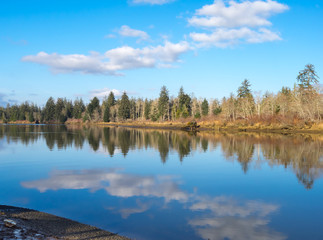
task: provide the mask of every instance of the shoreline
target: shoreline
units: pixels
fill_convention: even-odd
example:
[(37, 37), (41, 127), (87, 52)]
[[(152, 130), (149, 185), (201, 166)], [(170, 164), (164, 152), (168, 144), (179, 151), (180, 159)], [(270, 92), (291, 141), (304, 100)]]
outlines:
[[(114, 233), (97, 228), (96, 227), (84, 224), (68, 219), (60, 217), (50, 214), (30, 209), (11, 206), (4, 205), (0, 205), (0, 239), (15, 239), (19, 238), (26, 239), (45, 239), (49, 240), (64, 239), (89, 239), (112, 240), (128, 240), (130, 239)], [(13, 220), (16, 225), (11, 227), (5, 226), (5, 219)]]
[[(231, 133), (240, 132), (268, 133), (289, 134), (304, 133), (319, 134), (323, 134), (323, 128), (315, 128), (313, 129), (309, 128), (303, 129), (305, 128), (291, 128), (293, 127), (286, 128), (284, 125), (283, 127), (273, 126), (262, 127), (256, 126), (240, 126), (236, 125), (226, 126), (205, 126), (201, 125), (200, 128), (196, 129), (196, 132), (227, 132)], [(98, 123), (91, 123), (87, 125), (92, 126), (103, 126), (122, 127), (139, 129), (174, 130), (179, 130), (183, 131), (190, 132), (190, 131), (182, 129), (187, 126), (186, 123), (178, 124), (180, 123), (172, 123), (164, 124), (166, 123), (156, 124), (149, 124), (127, 123), (120, 123), (122, 122), (114, 123), (106, 123), (100, 122)], [(76, 124), (65, 124), (68, 125), (78, 125)], [(83, 124), (86, 125), (88, 124)]]
[[(248, 125), (240, 123), (231, 122), (227, 123), (216, 121), (202, 121), (197, 123), (201, 127), (196, 128), (196, 132), (228, 132), (232, 133), (237, 132), (244, 132), (267, 133), (290, 134), (304, 133), (311, 134), (323, 134), (323, 124), (322, 122), (310, 125), (303, 124), (299, 125), (285, 124), (276, 124), (278, 123), (271, 124), (257, 123), (252, 125)], [(0, 122), (0, 125), (55, 125), (78, 126), (92, 126), (115, 127), (122, 127), (140, 129), (173, 130), (190, 131), (185, 129), (185, 128), (189, 122), (158, 122), (140, 121), (118, 122), (88, 122), (84, 123), (80, 121), (68, 121), (63, 124), (49, 123), (41, 124), (37, 124), (30, 122), (24, 121), (19, 122), (10, 122), (5, 124)]]

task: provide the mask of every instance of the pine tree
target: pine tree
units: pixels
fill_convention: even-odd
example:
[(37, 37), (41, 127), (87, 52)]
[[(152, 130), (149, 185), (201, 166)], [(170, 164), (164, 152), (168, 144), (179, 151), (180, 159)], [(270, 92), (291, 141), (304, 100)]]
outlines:
[(109, 122), (110, 120), (110, 107), (108, 106), (106, 106), (104, 112), (103, 121), (105, 122)]
[(3, 123), (7, 123), (8, 121), (7, 117), (4, 111), (2, 114), (2, 119)]
[(160, 95), (158, 101), (158, 108), (159, 114), (162, 118), (163, 121), (164, 119), (165, 121), (168, 110), (169, 102), (169, 94), (167, 89), (166, 86), (162, 86), (160, 93)]
[(146, 99), (145, 98), (144, 109), (144, 116), (146, 120), (150, 119), (150, 118), (151, 102), (152, 101), (150, 101)]
[(251, 92), (250, 87), (251, 86), (250, 82), (246, 79), (241, 83), (241, 85), (238, 89), (238, 95), (237, 93), (238, 98), (246, 98), (251, 96)]
[(191, 97), (187, 94), (185, 94), (183, 87), (181, 87), (178, 96), (179, 104), (179, 108), (176, 115), (180, 115), (185, 118), (191, 115), (191, 111), (192, 107), (191, 106), (192, 102), (191, 101)]
[(94, 97), (88, 105), (87, 109), (90, 115), (92, 115), (94, 111), (95, 110), (99, 110), (100, 106), (100, 102), (98, 98), (96, 97)]
[(35, 120), (34, 121), (33, 111), (30, 111), (28, 114), (28, 121), (30, 122), (34, 122)]
[(74, 104), (72, 116), (76, 119), (80, 119), (82, 118), (82, 114), (85, 110), (85, 106), (82, 99), (76, 99), (74, 102)]
[(66, 117), (67, 118), (72, 118), (73, 116), (73, 109), (74, 107), (72, 101), (70, 101), (66, 99), (64, 99), (64, 114)]
[(128, 97), (126, 93), (127, 92), (124, 92), (121, 98), (121, 99), (118, 111), (118, 115), (120, 119), (125, 120), (130, 118), (130, 102)]
[(306, 65), (304, 70), (300, 71), (298, 76), (297, 77), (297, 81), (299, 82), (299, 86), (301, 91), (306, 92), (310, 91), (313, 89), (313, 85), (318, 83), (319, 82), (318, 79), (319, 78), (315, 70), (315, 69), (314, 65), (310, 64)]
[(237, 98), (238, 109), (240, 113), (240, 116), (246, 119), (246, 118), (250, 117), (253, 113), (255, 108), (255, 104), (254, 100), (250, 87), (251, 85), (247, 79), (245, 79), (242, 83), (240, 87), (238, 89), (238, 96), (237, 94), (238, 100)]
[(157, 121), (159, 117), (158, 104), (158, 100), (155, 100), (151, 102), (151, 105), (150, 118), (152, 121)]
[(202, 114), (203, 116), (207, 116), (209, 111), (209, 105), (207, 100), (205, 98), (204, 101), (203, 101), (201, 106), (202, 110)]
[(62, 98), (58, 98), (56, 102), (55, 109), (55, 117), (56, 121), (60, 122), (60, 123), (64, 122), (63, 119), (64, 117), (62, 111), (64, 107), (64, 102)]
[(110, 107), (114, 106), (116, 103), (115, 97), (113, 92), (111, 91), (108, 97), (107, 102), (107, 106)]
[(43, 119), (46, 123), (48, 121), (53, 121), (55, 118), (55, 103), (53, 98), (51, 96), (46, 103), (45, 108), (43, 110)]

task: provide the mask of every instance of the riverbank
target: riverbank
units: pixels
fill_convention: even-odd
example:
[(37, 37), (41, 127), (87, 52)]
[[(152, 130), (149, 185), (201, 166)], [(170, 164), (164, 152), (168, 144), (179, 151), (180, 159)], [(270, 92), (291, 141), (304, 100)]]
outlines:
[[(112, 240), (127, 240), (128, 238), (88, 225), (76, 222), (68, 219), (37, 211), (24, 208), (13, 207), (13, 206), (0, 205), (0, 239), (45, 239), (49, 240), (64, 239), (89, 239)], [(6, 220), (12, 220), (15, 224), (10, 227), (9, 221), (6, 225)]]
[[(254, 132), (277, 133), (314, 133), (323, 134), (323, 122), (311, 123), (302, 121), (298, 121), (286, 123), (277, 121), (273, 122), (252, 122), (245, 120), (228, 121), (212, 120), (200, 120), (202, 121), (197, 121), (197, 125), (200, 127), (195, 130), (202, 131), (231, 132)], [(122, 122), (89, 122), (91, 121), (84, 122), (81, 120), (74, 119), (70, 119), (64, 123), (69, 126), (74, 125), (89, 126), (93, 125), (100, 126), (125, 127), (131, 128), (150, 129), (173, 130), (182, 130), (186, 129), (189, 123), (196, 120), (190, 119), (179, 121), (166, 121), (162, 122), (142, 121), (132, 121), (130, 120)], [(18, 121), (14, 122), (9, 122), (9, 124), (33, 124), (32, 122), (24, 121)]]
[[(301, 123), (295, 124), (291, 124), (269, 123), (271, 124), (261, 123), (249, 124), (246, 122), (231, 122), (209, 121), (196, 122), (199, 127), (197, 131), (206, 131), (229, 132), (256, 132), (279, 133), (316, 133), (323, 134), (323, 123), (309, 124)], [(117, 122), (119, 123), (112, 122), (108, 123), (100, 122), (94, 123), (95, 125), (121, 127), (135, 128), (152, 129), (177, 130), (183, 130), (188, 126), (189, 122), (150, 122), (146, 121), (142, 122), (138, 121), (130, 121), (128, 122)]]

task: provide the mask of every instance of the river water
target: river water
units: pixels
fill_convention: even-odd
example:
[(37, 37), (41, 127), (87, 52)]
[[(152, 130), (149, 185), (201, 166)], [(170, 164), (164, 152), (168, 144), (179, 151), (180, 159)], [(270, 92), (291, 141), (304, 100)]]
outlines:
[(323, 135), (291, 135), (248, 133), (203, 133), (191, 134), (179, 131), (144, 130), (121, 128), (51, 126), (47, 125), (0, 125), (0, 204), (19, 206), (43, 211), (102, 228), (135, 239), (176, 239), (244, 240), (323, 239)]

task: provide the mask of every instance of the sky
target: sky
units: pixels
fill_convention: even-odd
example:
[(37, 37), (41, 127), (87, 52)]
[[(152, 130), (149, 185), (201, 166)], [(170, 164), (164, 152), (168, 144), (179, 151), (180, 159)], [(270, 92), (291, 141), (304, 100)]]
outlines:
[(27, 101), (43, 106), (49, 97), (64, 97), (71, 99), (81, 98), (86, 102), (95, 96), (102, 99), (112, 90), (118, 98), (124, 91), (133, 98), (157, 98), (161, 87), (165, 84), (171, 96), (177, 96), (180, 87), (184, 86), (184, 91), (199, 98), (218, 99), (236, 92), (242, 81), (248, 78), (255, 93), (278, 92), (282, 86), (293, 87), (299, 71), (310, 63), (314, 65), (319, 76), (323, 75), (323, 2), (318, 0), (173, 0), (25, 0), (1, 1), (0, 14), (0, 53), (2, 57), (0, 68), (0, 105), (17, 104)]

